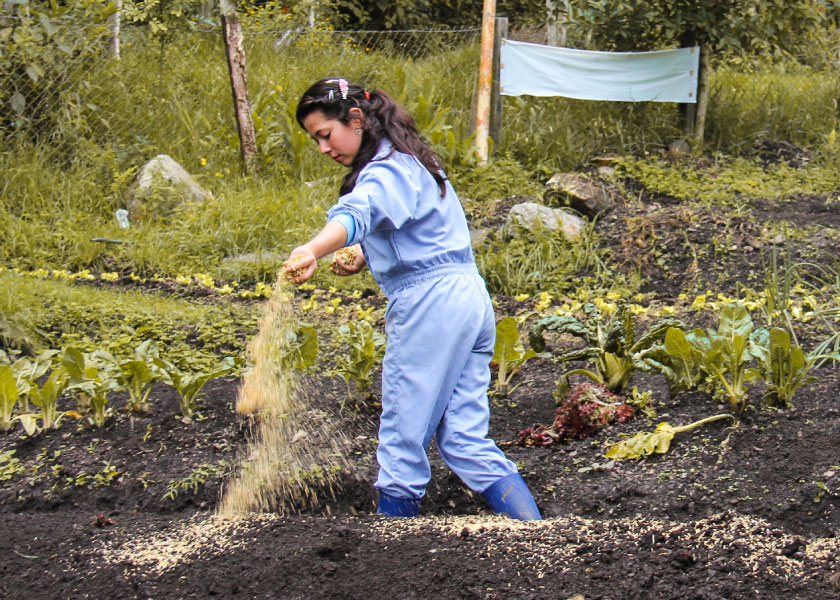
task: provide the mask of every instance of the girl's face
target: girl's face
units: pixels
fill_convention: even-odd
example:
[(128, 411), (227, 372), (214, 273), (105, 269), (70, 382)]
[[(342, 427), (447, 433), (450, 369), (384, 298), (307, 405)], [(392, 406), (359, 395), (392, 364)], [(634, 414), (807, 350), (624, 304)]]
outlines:
[[(345, 167), (350, 167), (361, 145), (362, 135), (355, 131), (362, 128), (362, 122), (360, 118), (351, 118), (350, 122), (346, 124), (334, 118), (327, 118), (322, 111), (315, 111), (303, 118), (303, 126), (310, 135), (318, 144), (321, 154), (327, 154)], [(351, 115), (353, 110), (359, 109), (351, 109)]]

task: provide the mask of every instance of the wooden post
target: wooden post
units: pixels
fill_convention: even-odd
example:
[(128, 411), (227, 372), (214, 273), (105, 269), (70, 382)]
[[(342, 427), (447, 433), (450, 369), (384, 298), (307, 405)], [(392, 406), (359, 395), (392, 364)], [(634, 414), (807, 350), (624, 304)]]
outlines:
[(492, 76), (493, 72), (492, 65), (493, 44), (494, 38), (495, 0), (484, 0), (484, 5), (482, 19), (481, 42), (481, 56), (480, 60), (478, 88), (476, 104), (475, 135), (474, 142), (476, 153), (480, 164), (485, 164), (488, 159), (488, 147)]
[(502, 138), (502, 109), (503, 105), (500, 84), (501, 56), (500, 52), (503, 39), (507, 37), (508, 33), (508, 17), (496, 17), (495, 21), (493, 55), (493, 75), (491, 93), (491, 106), (489, 132), (490, 139), (492, 139), (494, 152), (499, 148)]
[(695, 152), (701, 152), (704, 141), (704, 135), (706, 115), (708, 105), (709, 85), (709, 46), (704, 46), (700, 48), (700, 57), (698, 79), (697, 101), (695, 121)]
[(115, 0), (116, 10), (112, 18), (112, 55), (115, 60), (120, 61), (120, 34), (121, 20), (122, 0)]
[(243, 45), (242, 30), (232, 0), (220, 0), (220, 7), (222, 18), (223, 32), (232, 90), (238, 131), (240, 140), (240, 148), (243, 167), (247, 175), (257, 175), (256, 147), (256, 139), (248, 96), (246, 76), (245, 54)]

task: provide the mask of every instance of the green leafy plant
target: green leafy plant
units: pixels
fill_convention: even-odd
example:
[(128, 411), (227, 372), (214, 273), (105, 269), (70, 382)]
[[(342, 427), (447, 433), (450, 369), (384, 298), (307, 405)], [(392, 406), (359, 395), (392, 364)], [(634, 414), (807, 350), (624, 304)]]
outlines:
[(156, 364), (159, 358), (158, 349), (151, 340), (146, 340), (136, 347), (134, 351), (134, 357), (117, 363), (119, 369), (118, 382), (129, 391), (129, 399), (126, 407), (131, 412), (148, 412), (151, 408), (148, 398), (155, 383), (165, 376)]
[(104, 425), (111, 413), (107, 405), (109, 393), (120, 388), (117, 376), (116, 361), (111, 354), (103, 350), (97, 350), (86, 355), (72, 345), (65, 349), (62, 359), (62, 366), (68, 374), (70, 379), (68, 388), (81, 396), (79, 404), (90, 411), (90, 420), (93, 425), (100, 427)]
[(383, 335), (373, 330), (371, 324), (365, 320), (361, 320), (342, 325), (338, 331), (338, 340), (344, 347), (349, 349), (349, 353), (340, 355), (335, 373), (343, 378), (348, 390), (348, 397), (354, 398), (351, 381), (355, 388), (355, 399), (364, 399), (370, 395), (373, 379), (373, 367), (381, 360), (385, 350), (385, 339)]
[(495, 392), (506, 398), (517, 386), (511, 389), (510, 382), (525, 362), (530, 359), (539, 356), (532, 348), (526, 350), (520, 338), (516, 320), (511, 317), (505, 317), (496, 324), (496, 338), (492, 360), (497, 369), (495, 385)]
[(60, 352), (56, 350), (45, 350), (35, 357), (21, 357), (11, 365), (12, 371), (14, 373), (18, 391), (21, 399), (21, 405), (20, 409), (23, 414), (29, 412), (28, 395), (33, 386), (37, 386), (37, 381), (47, 373), (51, 366), (52, 360)]
[(12, 369), (10, 365), (2, 364), (0, 367), (0, 431), (8, 431), (12, 429), (14, 425), (13, 416), (14, 409), (18, 401), (19, 395), (17, 384)]
[(57, 428), (64, 417), (69, 415), (79, 417), (79, 413), (74, 411), (58, 412), (58, 399), (67, 387), (69, 378), (68, 373), (60, 367), (53, 371), (42, 386), (34, 385), (29, 393), (30, 401), (41, 409), (39, 413), (24, 413), (15, 418), (20, 421), (28, 435), (41, 431), (53, 428)]
[(760, 377), (759, 370), (750, 366), (754, 357), (752, 351), (762, 347), (761, 340), (765, 333), (764, 329), (754, 330), (754, 324), (745, 306), (737, 301), (725, 306), (720, 313), (718, 329), (696, 329), (686, 333), (682, 331), (666, 331), (665, 345), (660, 345), (650, 356), (649, 367), (653, 364), (665, 375), (672, 393), (695, 387), (702, 387), (712, 392), (717, 398), (726, 400), (732, 413), (740, 418), (748, 403), (748, 393), (749, 383)]
[(229, 373), (236, 365), (234, 357), (226, 357), (216, 369), (206, 372), (185, 372), (180, 370), (171, 363), (158, 359), (157, 364), (163, 372), (163, 380), (174, 387), (178, 394), (181, 413), (185, 418), (190, 418), (194, 415), (198, 396), (206, 384), (211, 380)]
[(804, 384), (818, 379), (809, 375), (812, 368), (823, 359), (840, 360), (837, 354), (806, 354), (801, 347), (791, 342), (791, 337), (785, 329), (775, 327), (770, 329), (760, 329), (750, 338), (750, 351), (757, 361), (758, 370), (768, 389), (767, 403), (771, 406), (790, 407), (793, 403), (794, 394)]
[(9, 450), (4, 452), (0, 452), (0, 481), (7, 481), (12, 479), (16, 475), (24, 471), (25, 469), (20, 463), (20, 459), (13, 456), (17, 450)]
[(675, 434), (691, 430), (712, 422), (726, 418), (735, 418), (731, 415), (724, 413), (705, 418), (683, 426), (672, 426), (666, 422), (659, 423), (654, 432), (639, 432), (633, 436), (610, 445), (605, 453), (605, 457), (616, 460), (638, 459), (656, 453), (664, 454), (669, 450), (671, 442)]
[(658, 343), (664, 336), (669, 327), (684, 327), (679, 319), (669, 318), (663, 319), (651, 325), (644, 335), (637, 338), (633, 317), (626, 302), (619, 304), (613, 318), (603, 321), (600, 310), (590, 302), (584, 306), (584, 320), (580, 321), (571, 315), (557, 315), (544, 318), (536, 322), (529, 333), (530, 345), (536, 352), (542, 352), (546, 346), (544, 335), (546, 331), (573, 335), (586, 341), (585, 347), (554, 356), (552, 360), (559, 363), (577, 360), (591, 360), (594, 364), (594, 370), (581, 368), (567, 372), (559, 379), (557, 398), (562, 397), (570, 387), (569, 375), (583, 375), (598, 383), (605, 383), (612, 392), (621, 393), (636, 369), (648, 371), (651, 367), (646, 357), (655, 351)]

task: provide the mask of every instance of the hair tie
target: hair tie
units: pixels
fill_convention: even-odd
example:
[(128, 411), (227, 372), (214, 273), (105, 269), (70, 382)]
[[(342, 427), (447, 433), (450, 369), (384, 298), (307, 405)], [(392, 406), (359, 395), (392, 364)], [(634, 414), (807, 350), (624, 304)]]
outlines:
[(367, 101), (370, 101), (370, 95), (368, 91), (364, 91), (364, 94)]

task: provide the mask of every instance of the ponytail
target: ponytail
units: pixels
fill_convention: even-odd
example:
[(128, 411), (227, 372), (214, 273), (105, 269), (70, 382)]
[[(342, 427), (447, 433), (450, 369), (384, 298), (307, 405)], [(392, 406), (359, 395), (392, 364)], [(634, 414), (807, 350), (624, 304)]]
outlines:
[(383, 138), (390, 139), (394, 150), (416, 157), (435, 179), (443, 197), (446, 193), (445, 178), (441, 172), (441, 167), (435, 154), (419, 135), (414, 119), (405, 109), (382, 90), (366, 91), (359, 86), (341, 78), (328, 78), (315, 83), (304, 93), (297, 106), (296, 117), (301, 126), (308, 115), (319, 110), (328, 118), (336, 119), (347, 125), (354, 116), (349, 111), (354, 108), (360, 109), (363, 115), (363, 131), (361, 144), (348, 173), (342, 182), (340, 194), (352, 192), (361, 169), (373, 159)]

